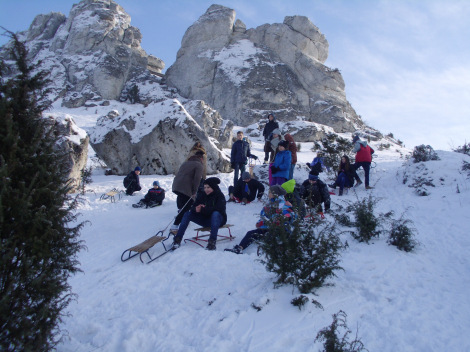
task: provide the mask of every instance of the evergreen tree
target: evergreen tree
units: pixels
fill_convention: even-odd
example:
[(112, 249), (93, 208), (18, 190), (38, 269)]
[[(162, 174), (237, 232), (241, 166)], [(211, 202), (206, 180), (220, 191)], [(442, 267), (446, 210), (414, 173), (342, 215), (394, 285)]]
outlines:
[(329, 132), (319, 141), (314, 141), (314, 146), (312, 147), (312, 151), (317, 151), (321, 150), (323, 153), (324, 164), (330, 168), (335, 171), (338, 169), (342, 155), (347, 155), (351, 160), (352, 154), (352, 150), (354, 146), (352, 141), (339, 136), (333, 132)]
[(46, 73), (38, 70), (38, 65), (31, 65), (27, 60), (27, 50), (14, 34), (10, 32), (12, 39), (8, 54), (14, 65), (10, 66), (0, 58), (0, 254), (0, 351), (49, 351), (60, 341), (59, 324), (67, 306), (74, 296), (66, 280), (73, 274), (79, 272), (77, 254), (84, 244), (77, 238), (84, 223), (75, 224), (78, 215), (75, 210), (80, 198), (71, 198), (68, 193), (71, 188), (67, 169), (66, 155), (55, 147), (61, 136), (55, 121), (41, 116), (51, 106), (47, 100)]
[(134, 84), (129, 91), (128, 96), (128, 98), (131, 104), (139, 103), (140, 101), (139, 90), (138, 86)]

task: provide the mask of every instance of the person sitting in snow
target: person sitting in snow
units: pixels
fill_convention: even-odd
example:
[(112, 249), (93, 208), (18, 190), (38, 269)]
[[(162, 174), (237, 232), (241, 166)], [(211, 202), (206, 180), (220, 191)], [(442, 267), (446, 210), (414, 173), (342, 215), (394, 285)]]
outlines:
[(292, 158), (290, 150), (287, 150), (289, 144), (286, 140), (281, 140), (278, 144), (277, 149), (279, 150), (276, 154), (274, 162), (271, 166), (272, 178), (271, 185), (280, 185), (286, 181), (289, 176), (289, 172)]
[(153, 184), (153, 188), (149, 189), (147, 193), (144, 198), (140, 200), (137, 204), (133, 204), (134, 209), (135, 208), (141, 208), (145, 207), (147, 208), (151, 208), (162, 205), (162, 203), (165, 197), (165, 190), (161, 188), (160, 187), (159, 181), (154, 181)]
[(343, 154), (340, 165), (338, 169), (338, 176), (336, 180), (333, 184), (327, 186), (336, 189), (337, 185), (340, 187), (339, 192), (339, 196), (342, 196), (344, 187), (349, 188), (353, 186), (356, 173), (353, 166), (350, 163), (349, 157)]
[(313, 159), (312, 163), (306, 163), (306, 165), (310, 168), (313, 173), (317, 175), (325, 170), (329, 171), (329, 167), (325, 166), (323, 156), (323, 152), (319, 150), (317, 153), (316, 157)]
[(228, 202), (235, 202), (240, 203), (240, 202), (244, 205), (253, 201), (257, 198), (261, 200), (265, 190), (263, 184), (256, 180), (252, 178), (249, 172), (244, 172), (241, 177), (237, 182), (235, 186), (229, 186), (229, 198)]
[(324, 203), (325, 207), (325, 211), (330, 210), (330, 195), (327, 187), (325, 183), (319, 179), (319, 175), (309, 174), (309, 179), (304, 181), (301, 187), (300, 194), (301, 196), (309, 207), (314, 208), (317, 212), (322, 213), (323, 211), (321, 203)]
[(126, 189), (126, 195), (132, 195), (133, 193), (141, 190), (139, 175), (141, 172), (141, 168), (138, 166), (126, 176), (123, 181), (123, 184)]
[[(367, 141), (361, 141), (358, 135), (354, 135), (353, 140), (354, 146), (353, 151), (356, 155), (354, 167), (355, 171), (361, 167), (364, 169), (365, 175), (365, 189), (373, 189), (369, 185), (369, 175), (372, 158), (374, 151), (369, 145), (368, 147)], [(363, 184), (356, 172), (355, 176), (357, 181), (356, 186)]]
[(239, 244), (233, 247), (235, 248), (223, 250), (238, 254), (242, 254), (244, 249), (245, 249), (252, 243), (268, 232), (268, 228), (265, 221), (278, 218), (281, 215), (284, 219), (284, 224), (290, 224), (297, 216), (294, 211), (291, 203), (285, 200), (286, 190), (279, 185), (274, 185), (269, 188), (268, 196), (269, 200), (268, 205), (264, 206), (260, 214), (260, 218), (256, 224), (257, 229), (248, 231)]
[(296, 182), (293, 178), (280, 186), (286, 190), (285, 200), (291, 203), (293, 208), (295, 212), (303, 218), (306, 216), (306, 208), (305, 203), (300, 196), (300, 192), (296, 187)]
[(220, 179), (214, 177), (210, 177), (204, 181), (204, 193), (198, 193), (195, 201), (190, 211), (186, 212), (183, 217), (177, 233), (174, 238), (173, 247), (178, 248), (181, 244), (183, 237), (188, 226), (191, 221), (203, 227), (211, 227), (211, 231), (206, 250), (216, 250), (216, 242), (219, 228), (227, 223), (226, 205), (225, 197), (219, 187)]

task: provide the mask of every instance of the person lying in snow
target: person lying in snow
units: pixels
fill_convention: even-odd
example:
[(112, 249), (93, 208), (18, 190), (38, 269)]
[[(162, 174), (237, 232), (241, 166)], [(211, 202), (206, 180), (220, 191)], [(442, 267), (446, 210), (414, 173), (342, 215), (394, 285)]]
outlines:
[(313, 208), (316, 207), (316, 211), (320, 213), (323, 212), (321, 203), (324, 203), (325, 207), (325, 211), (330, 210), (330, 195), (327, 187), (325, 183), (319, 179), (318, 175), (309, 174), (309, 179), (304, 181), (301, 187), (300, 194), (301, 198), (305, 201), (307, 205)]
[(229, 186), (229, 198), (228, 202), (234, 202), (241, 203), (244, 205), (253, 201), (257, 198), (261, 200), (265, 190), (264, 186), (258, 181), (251, 178), (250, 172), (244, 172), (241, 177), (237, 182), (236, 186)]
[(135, 204), (131, 205), (135, 208), (141, 208), (145, 207), (147, 208), (151, 208), (162, 205), (162, 203), (165, 197), (165, 190), (161, 188), (160, 189), (160, 185), (158, 181), (154, 181), (153, 184), (153, 188), (149, 189), (147, 193), (144, 198), (140, 200), (137, 204)]
[(209, 250), (216, 250), (216, 243), (218, 230), (221, 226), (225, 225), (227, 221), (226, 206), (226, 202), (225, 197), (219, 187), (220, 179), (214, 177), (210, 177), (204, 181), (204, 192), (198, 194), (194, 203), (190, 211), (186, 212), (183, 217), (177, 233), (174, 237), (173, 247), (178, 248), (180, 245), (186, 230), (191, 221), (203, 227), (211, 227), (211, 232), (206, 249)]
[(279, 185), (274, 185), (269, 188), (268, 198), (269, 196), (269, 201), (268, 205), (263, 207), (260, 214), (260, 218), (256, 224), (257, 229), (249, 231), (246, 234), (239, 244), (232, 249), (228, 249), (223, 250), (238, 254), (242, 254), (243, 250), (247, 248), (251, 243), (267, 233), (268, 229), (265, 222), (269, 219), (274, 219), (277, 217), (282, 216), (285, 220), (284, 224), (287, 225), (291, 223), (297, 216), (292, 208), (292, 204), (284, 199), (287, 191)]

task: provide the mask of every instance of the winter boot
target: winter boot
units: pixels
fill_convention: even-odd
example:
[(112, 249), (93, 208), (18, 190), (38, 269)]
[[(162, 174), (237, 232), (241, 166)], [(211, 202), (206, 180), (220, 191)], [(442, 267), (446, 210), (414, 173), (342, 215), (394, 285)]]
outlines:
[(208, 241), (208, 246), (207, 244), (206, 250), (207, 250), (211, 251), (216, 250), (216, 240), (210, 239)]
[(172, 248), (176, 249), (180, 247), (181, 246), (182, 238), (183, 237), (175, 236), (174, 237), (172, 247)]
[(362, 182), (359, 178), (357, 181), (356, 179), (356, 184), (353, 186), (356, 187), (362, 184)]
[(339, 196), (342, 196), (343, 195), (343, 191), (341, 188), (339, 191)]
[(227, 202), (235, 202), (235, 200), (233, 196), (233, 193), (230, 193), (229, 198)]
[(327, 186), (333, 189), (336, 189), (336, 181), (335, 183), (330, 184)]
[(244, 253), (242, 251), (242, 247), (238, 246), (240, 245), (235, 245), (237, 246), (233, 246), (235, 247), (231, 249), (227, 248), (223, 250), (225, 251), (232, 252), (236, 254), (240, 254)]
[(131, 205), (135, 208), (142, 208), (146, 206), (146, 204), (144, 202), (140, 201), (138, 203)]
[(241, 202), (242, 205), (246, 205), (248, 202), (246, 198), (243, 198)]
[(368, 185), (365, 186), (365, 187), (367, 190), (372, 189), (374, 188), (372, 187), (371, 187)]

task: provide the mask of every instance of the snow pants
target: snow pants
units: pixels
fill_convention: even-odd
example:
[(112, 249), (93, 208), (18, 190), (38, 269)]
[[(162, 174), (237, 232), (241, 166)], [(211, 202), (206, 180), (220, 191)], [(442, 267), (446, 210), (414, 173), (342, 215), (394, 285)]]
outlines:
[(269, 230), (260, 228), (261, 229), (251, 230), (253, 231), (248, 231), (242, 240), (239, 245), (244, 249), (245, 249), (252, 243), (266, 233)]

